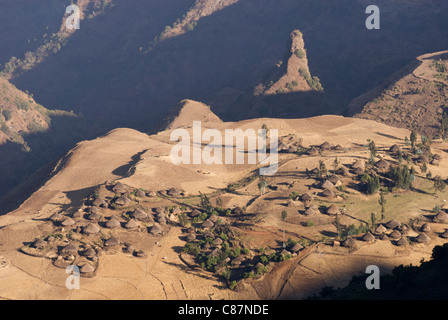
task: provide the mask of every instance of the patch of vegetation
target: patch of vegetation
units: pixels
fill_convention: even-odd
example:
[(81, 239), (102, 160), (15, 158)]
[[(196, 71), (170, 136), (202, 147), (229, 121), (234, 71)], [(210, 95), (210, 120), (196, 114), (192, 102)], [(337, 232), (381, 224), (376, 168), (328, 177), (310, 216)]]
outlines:
[(303, 59), (305, 55), (305, 53), (303, 49), (297, 49), (294, 53), (299, 59)]

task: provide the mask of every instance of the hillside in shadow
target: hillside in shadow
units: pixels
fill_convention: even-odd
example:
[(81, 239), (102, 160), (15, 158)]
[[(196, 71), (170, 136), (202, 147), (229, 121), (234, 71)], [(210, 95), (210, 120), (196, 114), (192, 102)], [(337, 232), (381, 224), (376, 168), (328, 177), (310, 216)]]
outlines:
[(422, 53), (445, 49), (448, 45), (448, 23), (445, 18), (448, 13), (448, 4), (438, 3), (438, 11), (433, 10), (434, 1), (429, 0), (403, 8), (394, 2), (381, 2), (381, 30), (368, 31), (365, 27), (365, 1), (340, 1), (336, 3), (325, 1), (304, 1), (244, 0), (200, 20), (193, 31), (158, 43), (149, 54), (140, 53), (139, 48), (144, 47), (185, 12), (192, 3), (188, 1), (133, 1), (132, 6), (128, 1), (117, 0), (114, 7), (106, 10), (104, 15), (83, 22), (82, 27), (62, 50), (34, 69), (12, 81), (20, 88), (34, 93), (37, 100), (48, 108), (63, 108), (100, 118), (134, 119), (136, 128), (150, 128), (143, 119), (163, 118), (168, 107), (185, 98), (207, 102), (218, 115), (225, 118), (226, 112), (231, 117), (237, 116), (240, 105), (233, 100), (225, 106), (213, 103), (226, 87), (250, 96), (253, 89), (283, 56), (290, 32), (296, 29), (303, 31), (311, 73), (318, 76), (323, 84), (331, 112), (341, 112), (350, 99), (374, 87), (381, 81)]

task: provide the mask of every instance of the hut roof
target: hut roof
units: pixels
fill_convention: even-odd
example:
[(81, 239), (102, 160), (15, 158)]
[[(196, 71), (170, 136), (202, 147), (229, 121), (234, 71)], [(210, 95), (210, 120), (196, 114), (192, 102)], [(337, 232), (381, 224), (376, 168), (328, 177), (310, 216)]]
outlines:
[(163, 214), (165, 213), (165, 209), (162, 207), (158, 207), (154, 209), (155, 213), (158, 214)]
[(294, 245), (290, 250), (295, 253), (303, 249), (303, 246), (300, 244), (298, 243)]
[(246, 259), (241, 255), (235, 258), (231, 261), (232, 265), (238, 266)]
[(83, 254), (85, 257), (90, 258), (94, 257), (96, 254), (95, 250), (92, 248), (88, 248), (90, 249), (85, 250)]
[(213, 223), (216, 223), (219, 219), (219, 217), (217, 215), (213, 214), (211, 214), (209, 218)]
[(326, 141), (320, 145), (320, 148), (323, 150), (328, 150), (332, 148), (332, 145), (328, 142)]
[(312, 147), (307, 151), (308, 155), (313, 156), (315, 156), (319, 154), (319, 150), (317, 148), (313, 147)]
[(214, 223), (209, 219), (207, 219), (202, 225), (202, 227), (206, 228), (210, 228), (214, 226)]
[(332, 205), (327, 209), (327, 213), (333, 215), (340, 213), (339, 207), (335, 204)]
[(375, 230), (376, 233), (381, 234), (385, 232), (386, 230), (387, 232), (387, 228), (385, 227), (384, 226), (384, 225), (380, 224)]
[(98, 207), (92, 206), (94, 207), (89, 207), (88, 210), (89, 213), (99, 213), (99, 211), (100, 211)]
[(75, 221), (73, 220), (69, 217), (68, 217), (64, 219), (61, 224), (63, 226), (71, 226), (75, 224)]
[(33, 247), (39, 249), (43, 248), (46, 246), (47, 242), (41, 239), (37, 239), (33, 244)]
[(240, 207), (239, 206), (235, 207), (232, 211), (232, 213), (236, 215), (240, 215), (244, 214), (244, 210)]
[(375, 164), (376, 167), (382, 169), (388, 168), (390, 167), (390, 163), (386, 160), (382, 159), (378, 161)]
[(322, 193), (322, 194), (324, 197), (333, 198), (335, 195), (333, 191), (329, 189), (325, 189)]
[(310, 208), (307, 209), (304, 213), (305, 215), (310, 216), (314, 215), (316, 213), (314, 209), (310, 207)]
[(75, 254), (77, 253), (79, 248), (78, 247), (78, 246), (72, 243), (70, 243), (62, 249), (63, 254), (64, 253)]
[(415, 240), (420, 243), (430, 242), (428, 241), (432, 240), (424, 233), (422, 233), (418, 236), (417, 236)]
[(421, 164), (426, 163), (428, 163), (428, 161), (427, 157), (426, 157), (422, 155), (416, 160), (416, 162)]
[(133, 219), (131, 219), (123, 226), (127, 229), (135, 229), (139, 227), (139, 224)]
[(218, 248), (214, 249), (212, 252), (211, 251), (209, 255), (213, 257), (214, 257), (218, 256), (221, 250)]
[(349, 171), (347, 167), (343, 166), (341, 166), (338, 170), (338, 172), (344, 176), (345, 176), (349, 175)]
[(102, 206), (106, 206), (107, 204), (104, 200), (100, 198), (97, 198), (92, 202), (93, 206), (100, 207)]
[(285, 143), (281, 142), (278, 146), (278, 150), (280, 151), (284, 151), (288, 149), (288, 147)]
[(253, 267), (256, 269), (262, 268), (265, 267), (264, 264), (263, 264), (260, 262), (259, 262)]
[(76, 218), (74, 219), (81, 218), (83, 215), (83, 211), (80, 209), (78, 210), (72, 214), (72, 218)]
[(106, 227), (112, 229), (112, 228), (116, 228), (120, 226), (120, 222), (115, 218), (114, 217), (112, 218), (106, 223)]
[(146, 196), (146, 193), (142, 190), (138, 189), (136, 193), (136, 195), (138, 198), (142, 198)]
[(355, 174), (358, 175), (363, 175), (365, 173), (365, 169), (363, 168), (356, 168), (354, 171)]
[(430, 232), (431, 230), (431, 228), (429, 224), (427, 223), (425, 223), (422, 227), (422, 231), (425, 232)]
[(109, 238), (105, 243), (106, 246), (109, 247), (119, 246), (120, 245), (120, 241), (115, 237), (114, 238), (113, 236)]
[(147, 255), (143, 250), (139, 250), (136, 254), (137, 257), (142, 258), (146, 257)]
[(188, 233), (194, 233), (195, 232), (195, 228), (194, 227), (190, 227), (185, 231)]
[(154, 191), (149, 191), (147, 194), (148, 197), (156, 197), (157, 195), (158, 194)]
[(125, 247), (123, 251), (126, 253), (131, 254), (133, 254), (135, 250), (135, 248), (131, 245), (127, 245), (129, 246)]
[(308, 193), (306, 193), (302, 195), (301, 198), (302, 201), (311, 201), (313, 200), (313, 196), (312, 196)]
[(117, 182), (113, 188), (111, 189), (115, 192), (125, 192), (126, 190), (126, 188), (124, 184), (120, 182)]
[(208, 250), (209, 250), (211, 246), (209, 242), (206, 242), (203, 247), (203, 249)]
[(190, 213), (190, 217), (196, 217), (202, 214), (201, 213), (199, 210), (195, 209)]
[(339, 144), (335, 146), (334, 147), (333, 149), (338, 151), (343, 150), (343, 147)]
[(447, 230), (440, 235), (441, 237), (446, 239), (447, 237), (448, 239), (448, 230)]
[(208, 232), (204, 234), (204, 238), (206, 239), (209, 238), (214, 239), (215, 237), (215, 236), (212, 232)]
[(58, 222), (62, 220), (65, 217), (58, 213), (56, 213), (54, 214), (50, 217), (50, 220), (54, 222)]
[(328, 181), (332, 183), (333, 184), (335, 184), (341, 182), (341, 178), (337, 175), (335, 174), (331, 176), (328, 179)]
[(393, 153), (399, 153), (397, 152), (401, 151), (401, 149), (399, 145), (395, 144), (394, 145), (390, 147), (389, 151)]
[(176, 188), (172, 188), (166, 193), (170, 196), (175, 197), (180, 197), (182, 195), (182, 191), (180, 189)]
[(355, 240), (350, 236), (346, 238), (342, 243), (343, 246), (346, 247), (350, 247), (348, 248), (355, 246), (356, 244)]
[(220, 238), (216, 238), (213, 242), (214, 245), (221, 245), (223, 242), (224, 241)]
[(84, 233), (89, 234), (95, 234), (99, 233), (100, 229), (99, 227), (91, 223), (86, 227), (84, 229)]
[(146, 212), (139, 208), (137, 208), (132, 214), (133, 218), (137, 219), (138, 220), (144, 220), (148, 218), (148, 214)]
[(389, 239), (387, 235), (383, 233), (383, 234), (380, 235), (380, 239), (383, 240), (388, 240)]
[(122, 196), (120, 197), (115, 200), (115, 204), (125, 207), (129, 206), (131, 204), (131, 200), (125, 196)]
[(390, 235), (391, 238), (395, 239), (399, 239), (403, 236), (401, 234), (398, 230), (394, 230)]
[(406, 241), (405, 237), (403, 237), (395, 243), (397, 244), (395, 245), (400, 246), (405, 246), (409, 244), (407, 240)]
[(88, 220), (97, 221), (101, 218), (101, 215), (97, 213), (92, 213), (88, 215), (87, 218)]
[(352, 164), (352, 168), (355, 169), (360, 168), (364, 169), (365, 168), (365, 164), (364, 161), (363, 161), (359, 159), (357, 160)]
[(84, 267), (81, 267), (80, 272), (85, 274), (92, 273), (95, 271), (94, 267), (93, 267), (88, 263), (87, 263), (82, 266)]
[(188, 242), (192, 241), (196, 239), (196, 236), (194, 234), (190, 233), (186, 238), (186, 239)]
[(393, 220), (391, 220), (385, 224), (385, 227), (389, 229), (393, 229), (398, 227), (402, 224), (400, 222)]
[(332, 189), (334, 187), (333, 183), (332, 183), (328, 180), (326, 180), (322, 185), (321, 187), (324, 189)]
[(436, 215), (435, 216), (436, 219), (441, 221), (443, 222), (447, 222), (448, 220), (448, 214), (443, 211), (438, 211), (440, 212)]
[(162, 233), (163, 231), (159, 224), (155, 224), (151, 227), (150, 232), (150, 233), (154, 235), (158, 235)]
[(373, 236), (372, 233), (370, 231), (368, 232), (364, 235), (362, 239), (367, 242), (370, 242), (375, 240), (374, 234)]
[(175, 214), (181, 214), (182, 212), (182, 211), (177, 205), (175, 208), (174, 206), (172, 213)]

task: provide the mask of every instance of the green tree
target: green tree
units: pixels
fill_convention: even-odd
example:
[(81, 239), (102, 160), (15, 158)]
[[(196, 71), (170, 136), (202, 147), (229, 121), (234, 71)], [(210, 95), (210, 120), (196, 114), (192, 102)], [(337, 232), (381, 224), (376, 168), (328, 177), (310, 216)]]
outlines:
[(372, 140), (367, 140), (369, 141), (368, 146), (368, 148), (370, 152), (372, 158), (375, 158), (377, 155), (377, 150), (375, 142)]
[(394, 187), (404, 189), (410, 189), (412, 183), (415, 178), (415, 168), (414, 170), (412, 166), (411, 169), (406, 165), (402, 166), (391, 166), (387, 174), (390, 179), (392, 180)]
[(385, 206), (387, 202), (386, 198), (385, 200), (385, 195), (383, 190), (381, 190), (380, 193), (380, 198), (378, 202), (379, 203), (381, 207), (381, 211), (382, 215), (384, 215), (386, 211)]
[(283, 210), (281, 214), (281, 216), (282, 220), (286, 220), (287, 216), (288, 216), (286, 210)]
[(417, 140), (417, 133), (413, 130), (412, 129), (410, 136), (411, 146), (414, 150), (415, 147), (415, 144)]
[(340, 164), (340, 162), (338, 158), (339, 157), (336, 157), (333, 162), (332, 165), (333, 169), (333, 173), (336, 174), (336, 172)]
[(268, 185), (267, 181), (266, 180), (263, 176), (260, 176), (260, 180), (258, 184), (258, 188), (260, 192), (260, 193), (262, 196), (265, 192)]
[(372, 212), (370, 216), (371, 224), (372, 226), (372, 230), (375, 229), (376, 223), (376, 213)]
[(361, 182), (363, 183), (365, 191), (368, 195), (375, 194), (380, 188), (380, 181), (378, 176), (373, 176), (373, 177), (366, 173), (361, 177)]
[(445, 190), (446, 186), (446, 184), (440, 176), (437, 176), (434, 180), (434, 188), (436, 192), (443, 192)]

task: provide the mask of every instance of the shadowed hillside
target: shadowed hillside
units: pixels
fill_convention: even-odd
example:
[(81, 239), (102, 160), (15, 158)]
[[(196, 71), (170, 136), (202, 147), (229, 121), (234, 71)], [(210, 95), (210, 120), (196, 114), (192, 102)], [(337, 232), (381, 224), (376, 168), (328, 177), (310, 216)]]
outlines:
[(148, 128), (154, 118), (162, 119), (166, 114), (166, 107), (186, 98), (201, 100), (210, 105), (220, 116), (228, 119), (240, 116), (240, 103), (232, 104), (216, 109), (212, 102), (227, 88), (248, 94), (283, 57), (290, 33), (297, 28), (303, 32), (311, 74), (318, 76), (324, 86), (332, 111), (340, 112), (350, 99), (372, 88), (385, 78), (411, 61), (415, 56), (427, 52), (444, 49), (447, 45), (447, 5), (438, 3), (438, 11), (434, 14), (434, 1), (412, 2), (404, 8), (396, 2), (381, 2), (382, 30), (370, 31), (364, 27), (366, 1), (341, 1), (337, 3), (300, 1), (244, 0), (200, 19), (192, 31), (161, 41), (150, 53), (144, 54), (138, 49), (144, 47), (191, 8), (194, 1), (134, 1), (131, 7), (127, 1), (115, 0), (113, 8), (106, 9), (105, 14), (82, 24), (81, 30), (74, 35), (62, 50), (31, 71), (13, 81), (18, 87), (33, 92), (40, 103), (50, 108), (61, 107), (97, 117), (134, 119), (135, 127)]

